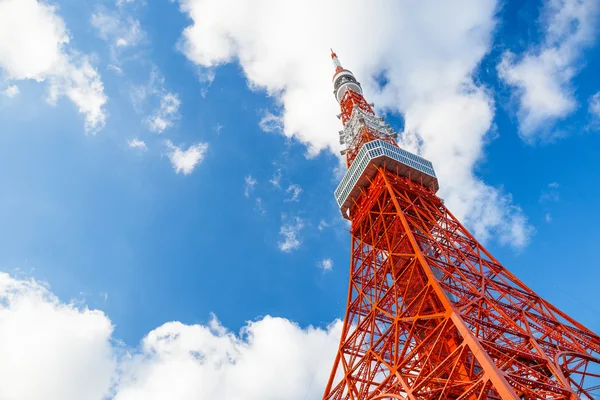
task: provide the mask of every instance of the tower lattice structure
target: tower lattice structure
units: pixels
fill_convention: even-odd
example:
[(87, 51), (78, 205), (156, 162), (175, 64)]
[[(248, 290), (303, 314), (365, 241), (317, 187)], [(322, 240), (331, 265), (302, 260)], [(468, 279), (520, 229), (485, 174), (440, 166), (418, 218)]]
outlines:
[(340, 133), (340, 143), (344, 144), (348, 170), (335, 192), (337, 202), (344, 217), (351, 221), (351, 261), (348, 300), (340, 344), (324, 396), (326, 400), (431, 399), (600, 399), (600, 337), (543, 299), (500, 264), (467, 230), (436, 195), (438, 183), (432, 164), (427, 160), (400, 148), (394, 139), (396, 135), (365, 99), (360, 84), (349, 70), (343, 69), (334, 51), (334, 94), (341, 107), (340, 117), (344, 126)]

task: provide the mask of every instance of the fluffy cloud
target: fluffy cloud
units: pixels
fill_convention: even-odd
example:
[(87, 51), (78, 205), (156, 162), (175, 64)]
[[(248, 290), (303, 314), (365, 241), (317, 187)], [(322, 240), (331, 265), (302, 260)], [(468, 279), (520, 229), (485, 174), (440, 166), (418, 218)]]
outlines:
[(149, 81), (145, 84), (131, 86), (130, 95), (130, 99), (137, 112), (144, 112), (149, 101), (158, 102), (154, 109), (149, 115), (145, 117), (144, 122), (148, 129), (157, 133), (161, 133), (165, 130), (173, 126), (176, 121), (179, 117), (179, 110), (181, 103), (178, 94), (170, 92), (165, 85), (165, 79), (157, 68), (154, 65), (150, 73)]
[(272, 185), (278, 188), (280, 188), (280, 184), (282, 176), (282, 173), (281, 168), (278, 168), (271, 179), (269, 181)]
[(287, 319), (268, 316), (246, 324), (239, 334), (229, 331), (214, 318), (206, 325), (186, 325), (179, 322), (169, 322), (148, 333), (138, 348), (127, 348), (113, 339), (111, 321), (101, 312), (62, 303), (44, 286), (32, 280), (19, 280), (0, 273), (0, 373), (3, 378), (0, 395), (3, 400), (100, 400), (108, 397), (117, 400), (189, 399), (286, 400), (319, 399), (326, 383), (341, 334), (341, 321), (336, 321), (325, 329), (300, 327)]
[(169, 92), (162, 94), (160, 101), (160, 105), (146, 120), (148, 127), (152, 132), (161, 133), (166, 129), (173, 126), (174, 122), (178, 117), (179, 108), (181, 103), (177, 95)]
[(545, 215), (544, 220), (549, 224), (552, 220), (552, 215), (550, 211), (552, 204), (560, 201), (560, 194), (559, 192), (560, 184), (556, 182), (551, 182), (542, 191), (539, 198), (539, 202), (543, 208), (547, 211)]
[(62, 303), (44, 286), (32, 280), (17, 280), (4, 273), (0, 273), (0, 355), (0, 375), (2, 379), (0, 390), (0, 398), (7, 400), (35, 400), (39, 399), (56, 400), (100, 400), (109, 394), (110, 386), (116, 363), (111, 342), (112, 325), (109, 319), (101, 312)]
[(167, 140), (165, 144), (168, 150), (167, 154), (176, 173), (182, 173), (186, 175), (190, 174), (194, 169), (203, 159), (208, 148), (208, 143), (198, 143), (190, 146), (187, 150), (182, 150), (180, 146), (175, 146), (172, 142)]
[(556, 182), (550, 182), (552, 183), (548, 184), (547, 188), (543, 190), (540, 196), (539, 201), (541, 203), (558, 202), (560, 199), (559, 189), (560, 185)]
[(109, 42), (117, 48), (122, 47), (128, 47), (133, 46), (139, 43), (143, 36), (143, 32), (139, 21), (129, 16), (122, 15), (117, 12), (111, 12), (101, 9), (92, 14), (91, 21), (93, 27), (97, 29), (101, 38)]
[(290, 218), (289, 219), (286, 215), (282, 215), (282, 224), (280, 228), (280, 235), (282, 238), (282, 240), (278, 242), (278, 246), (281, 251), (288, 253), (299, 248), (302, 242), (299, 236), (301, 232), (305, 225), (304, 220), (298, 217)]
[(257, 183), (256, 179), (255, 179), (250, 175), (249, 175), (245, 177), (244, 194), (245, 197), (249, 197), (254, 188)]
[(256, 210), (262, 215), (266, 214), (266, 210), (263, 204), (263, 202), (262, 198), (258, 197), (255, 200), (256, 206)]
[(36, 0), (5, 0), (0, 3), (0, 68), (4, 70), (8, 80), (17, 80), (32, 79), (38, 81), (48, 81), (50, 92), (47, 100), (54, 105), (59, 97), (65, 96), (71, 100), (85, 117), (85, 130), (89, 133), (95, 133), (105, 125), (106, 115), (104, 108), (107, 101), (100, 76), (87, 57), (76, 53), (68, 49), (70, 38), (63, 20), (56, 12), (56, 7)]
[(143, 141), (138, 139), (138, 138), (134, 138), (130, 140), (128, 140), (128, 146), (131, 148), (136, 148), (144, 150), (148, 149), (147, 148), (146, 143)]
[(117, 8), (110, 11), (100, 6), (91, 16), (91, 25), (98, 31), (98, 35), (108, 43), (111, 63), (108, 68), (114, 71), (118, 74), (122, 74), (121, 60), (126, 51), (133, 48), (141, 42), (145, 35), (141, 27), (140, 21), (133, 17), (131, 13), (126, 10), (125, 4), (121, 4), (117, 3)]
[(519, 105), (520, 135), (527, 141), (532, 142), (539, 138), (550, 139), (559, 134), (549, 130), (553, 122), (570, 114), (576, 109), (577, 103), (573, 93), (572, 79), (578, 70), (578, 63), (582, 50), (593, 43), (596, 35), (596, 22), (600, 8), (599, 3), (595, 0), (548, 0), (542, 12), (542, 19), (546, 34), (544, 41), (540, 46), (529, 50), (519, 58), (511, 52), (506, 52), (498, 68), (499, 75), (507, 83), (515, 87)]
[(588, 108), (589, 112), (594, 119), (600, 120), (600, 92), (598, 92), (590, 98), (589, 102), (589, 106)]
[(326, 221), (322, 219), (319, 223), (317, 229), (320, 231), (322, 231), (330, 226)]
[(293, 202), (297, 202), (299, 201), (299, 197), (302, 192), (303, 189), (297, 184), (290, 184), (286, 190), (286, 193), (291, 196), (284, 201), (288, 201)]
[(333, 267), (333, 260), (330, 258), (325, 258), (318, 263), (318, 266), (327, 272), (327, 271), (331, 271)]
[(279, 132), (283, 131), (283, 127), (284, 125), (281, 117), (271, 113), (271, 112), (267, 111), (260, 120), (259, 125), (261, 129), (265, 132)]
[(138, 60), (144, 56), (137, 46), (145, 42), (146, 34), (142, 28), (140, 22), (136, 17), (134, 10), (144, 4), (133, 0), (128, 0), (124, 1), (117, 1), (116, 7), (109, 9), (103, 6), (98, 6), (92, 15), (90, 21), (92, 26), (97, 30), (98, 34), (108, 45), (110, 63), (107, 68), (113, 71), (119, 75), (123, 74), (124, 64), (130, 60)]
[(400, 2), (391, 0), (376, 2), (365, 0), (304, 1), (232, 0), (179, 0), (180, 8), (194, 22), (183, 31), (180, 47), (190, 60), (207, 69), (238, 60), (252, 88), (263, 89), (282, 106), (279, 116), (267, 112), (261, 122), (262, 129), (280, 131), (287, 137), (294, 137), (307, 145), (309, 157), (326, 148), (337, 153), (340, 147), (336, 133), (342, 126), (334, 116), (340, 112), (332, 94), (333, 69), (328, 52), (331, 46), (338, 52), (344, 65), (353, 70), (362, 83), (368, 98), (375, 101), (379, 111), (402, 113), (406, 119), (402, 144), (432, 160), (440, 178), (442, 196), (453, 211), (484, 240), (493, 235), (517, 247), (525, 245), (532, 231), (520, 209), (512, 204), (511, 196), (485, 184), (474, 172), (476, 166), (484, 157), (484, 148), (494, 115), (493, 101), (487, 90), (474, 82), (473, 73), (489, 50), (497, 6), (496, 0), (462, 0), (458, 2)]
[(336, 323), (324, 330), (311, 328), (303, 329), (285, 319), (267, 317), (248, 324), (238, 336), (228, 331), (214, 319), (208, 326), (196, 325), (190, 326), (176, 322), (168, 323), (149, 333), (142, 343), (141, 351), (124, 364), (125, 373), (121, 379), (115, 400), (148, 400), (170, 398), (182, 400), (191, 399), (290, 400), (317, 399), (321, 396), (332, 363), (341, 329), (341, 323)]
[(6, 89), (2, 91), (2, 94), (10, 98), (17, 96), (20, 92), (18, 86), (14, 85), (9, 85)]
[(137, 0), (117, 0), (116, 3), (117, 7), (122, 7), (127, 4), (133, 3)]

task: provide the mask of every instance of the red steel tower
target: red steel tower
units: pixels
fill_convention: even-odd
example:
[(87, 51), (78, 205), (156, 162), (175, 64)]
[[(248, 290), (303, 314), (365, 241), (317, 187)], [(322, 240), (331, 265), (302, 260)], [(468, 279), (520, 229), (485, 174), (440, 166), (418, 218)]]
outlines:
[(345, 145), (348, 170), (334, 194), (344, 217), (351, 221), (351, 261), (348, 300), (341, 340), (324, 398), (333, 400), (350, 399), (473, 399), (600, 399), (600, 337), (540, 297), (501, 265), (459, 222), (436, 195), (438, 184), (432, 163), (399, 147), (395, 141), (396, 134), (373, 110), (363, 96), (361, 86), (350, 71), (343, 68), (334, 52), (334, 94), (341, 107), (341, 117), (344, 127), (340, 132), (340, 142)]

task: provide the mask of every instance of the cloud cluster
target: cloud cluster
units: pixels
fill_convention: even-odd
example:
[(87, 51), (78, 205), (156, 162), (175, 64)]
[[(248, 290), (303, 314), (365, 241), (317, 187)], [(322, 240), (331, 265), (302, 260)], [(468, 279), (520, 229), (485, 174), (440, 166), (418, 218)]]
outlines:
[(157, 99), (159, 103), (151, 113), (144, 118), (144, 123), (151, 132), (160, 133), (173, 126), (180, 116), (179, 109), (181, 105), (181, 101), (178, 94), (170, 91), (166, 88), (164, 76), (160, 72), (157, 67), (153, 66), (148, 82), (144, 84), (132, 86), (130, 90), (130, 99), (136, 111), (143, 112), (149, 100), (156, 101)]
[(3, 400), (101, 400), (108, 397), (117, 400), (189, 399), (286, 400), (320, 399), (335, 355), (341, 331), (341, 321), (336, 321), (325, 329), (302, 328), (287, 319), (267, 317), (248, 323), (238, 334), (229, 331), (214, 318), (206, 325), (188, 325), (178, 322), (169, 322), (148, 333), (138, 348), (128, 348), (113, 339), (111, 321), (101, 312), (62, 303), (43, 285), (33, 280), (19, 280), (0, 273), (0, 373), (3, 378), (0, 395)]
[(328, 272), (326, 271), (331, 271), (333, 267), (333, 260), (330, 258), (325, 258), (318, 263), (318, 266), (324, 270), (322, 271)]
[(178, 114), (180, 103), (179, 97), (175, 94), (168, 92), (161, 95), (159, 107), (149, 116), (147, 118), (146, 122), (149, 130), (157, 133), (161, 133), (166, 129), (172, 127), (179, 114)]
[(127, 47), (136, 45), (142, 39), (143, 35), (139, 20), (134, 19), (130, 16), (122, 16), (115, 12), (111, 12), (101, 9), (92, 14), (91, 21), (92, 26), (97, 29), (101, 38), (109, 42), (116, 47)]
[(580, 67), (579, 62), (583, 50), (594, 43), (597, 32), (596, 23), (600, 6), (597, 0), (547, 0), (542, 13), (542, 23), (546, 37), (541, 45), (530, 49), (519, 57), (509, 51), (504, 54), (501, 62), (498, 66), (499, 75), (507, 83), (515, 88), (519, 108), (520, 136), (529, 143), (539, 139), (547, 140), (559, 136), (561, 132), (550, 130), (552, 123), (571, 114), (577, 107), (572, 80)]
[(265, 215), (267, 211), (266, 210), (261, 197), (257, 197), (255, 200), (256, 208), (255, 208), (261, 215)]
[(131, 148), (135, 148), (143, 150), (147, 150), (147, 147), (145, 142), (141, 140), (136, 137), (130, 140), (128, 140), (128, 146)]
[(555, 182), (550, 182), (552, 183), (549, 183), (546, 189), (542, 191), (539, 200), (540, 203), (556, 202), (560, 200), (560, 195), (558, 190), (560, 186), (559, 183)]
[(254, 188), (257, 183), (257, 180), (255, 179), (250, 175), (249, 175), (245, 177), (244, 182), (245, 180), (244, 191), (244, 195), (245, 197), (249, 197)]
[[(147, 83), (131, 86), (129, 93), (130, 99), (136, 112), (147, 114), (143, 119), (144, 125), (152, 132), (160, 134), (169, 128), (173, 127), (180, 116), (179, 109), (182, 104), (178, 94), (170, 91), (166, 88), (165, 79), (157, 67), (153, 65)], [(166, 150), (166, 154), (176, 172), (188, 175), (202, 162), (209, 147), (208, 143), (202, 142), (195, 143), (186, 149), (173, 144), (171, 140), (163, 140), (162, 144)], [(151, 137), (147, 147), (147, 142), (136, 139), (128, 141), (129, 147), (144, 149), (148, 147), (153, 147), (153, 140)], [(149, 103), (156, 103), (152, 112), (148, 113)]]
[(273, 176), (269, 181), (274, 187), (279, 188), (280, 188), (280, 185), (282, 176), (282, 172), (281, 168), (277, 168)]
[(299, 217), (290, 218), (284, 214), (282, 217), (282, 224), (280, 228), (280, 235), (282, 239), (278, 242), (278, 246), (281, 251), (288, 253), (299, 248), (302, 243), (300, 232), (304, 229), (305, 225), (304, 220)]
[(452, 210), (484, 240), (493, 235), (517, 247), (526, 245), (532, 230), (520, 209), (513, 204), (510, 196), (484, 183), (473, 171), (484, 158), (484, 151), (494, 114), (494, 103), (486, 88), (474, 82), (473, 75), (482, 59), (490, 49), (497, 5), (496, 0), (463, 0), (456, 2), (402, 2), (390, 0), (375, 2), (364, 0), (303, 1), (283, 0), (276, 2), (265, 0), (179, 0), (180, 8), (193, 21), (182, 33), (180, 48), (191, 61), (205, 68), (213, 68), (228, 62), (239, 61), (251, 88), (263, 90), (277, 101), (282, 112), (278, 115), (266, 113), (260, 124), (266, 131), (280, 131), (287, 137), (293, 137), (306, 144), (309, 157), (326, 148), (336, 153), (340, 148), (336, 132), (342, 127), (335, 116), (340, 111), (331, 92), (333, 68), (327, 51), (332, 47), (338, 52), (344, 65), (352, 70), (362, 83), (369, 100), (374, 100), (380, 111), (404, 114), (405, 130), (401, 144), (432, 160), (439, 176), (442, 188), (440, 193)]
[(260, 128), (265, 132), (282, 132), (284, 125), (282, 119), (278, 116), (268, 111), (262, 116), (262, 117), (259, 123)]
[(44, 286), (33, 280), (17, 280), (4, 273), (0, 273), (0, 355), (0, 374), (2, 381), (0, 388), (0, 398), (7, 400), (35, 400), (40, 399), (57, 400), (62, 399), (99, 400), (108, 395), (116, 364), (115, 353), (111, 339), (113, 327), (109, 319), (101, 312), (62, 303)]
[(125, 9), (124, 4), (117, 3), (117, 8), (110, 11), (100, 6), (91, 16), (91, 25), (98, 31), (98, 35), (108, 43), (110, 56), (112, 64), (108, 67), (120, 74), (122, 71), (120, 58), (126, 50), (134, 47), (140, 43), (146, 34), (141, 27), (140, 21)]
[(593, 119), (600, 121), (600, 92), (597, 93), (590, 97), (588, 109)]
[(296, 184), (290, 184), (286, 190), (286, 192), (290, 197), (285, 199), (285, 201), (290, 202), (298, 202), (299, 200), (300, 194), (301, 194), (303, 190), (300, 185)]
[(31, 79), (39, 82), (47, 80), (49, 87), (48, 103), (55, 104), (60, 97), (65, 96), (75, 104), (79, 112), (83, 114), (85, 119), (85, 132), (94, 134), (105, 126), (106, 116), (105, 105), (107, 101), (101, 77), (91, 63), (89, 57), (78, 53), (69, 48), (70, 36), (63, 20), (57, 13), (56, 7), (37, 0), (3, 0), (0, 4), (0, 69), (4, 70), (7, 80), (12, 81)]
[(208, 143), (197, 143), (190, 146), (185, 151), (179, 146), (174, 145), (169, 139), (164, 143), (167, 148), (167, 154), (176, 173), (182, 173), (186, 175), (190, 174), (199, 163), (203, 160), (208, 147)]
[(550, 211), (551, 205), (556, 202), (560, 201), (560, 191), (559, 193), (560, 184), (556, 182), (552, 182), (547, 185), (547, 188), (543, 189), (541, 193), (539, 198), (539, 202), (546, 211), (544, 219), (549, 224), (552, 220), (552, 215)]
[(246, 325), (239, 336), (229, 332), (217, 321), (213, 319), (208, 326), (196, 325), (186, 325), (176, 322), (168, 323), (149, 333), (143, 341), (141, 351), (124, 364), (125, 373), (121, 379), (115, 400), (156, 400), (168, 398), (187, 399), (291, 400), (316, 399), (320, 398), (330, 370), (342, 324), (338, 322), (324, 330), (311, 328), (303, 329), (286, 319), (266, 317)]
[(7, 88), (2, 91), (2, 94), (10, 98), (12, 98), (16, 96), (20, 93), (18, 86), (14, 85), (9, 85)]

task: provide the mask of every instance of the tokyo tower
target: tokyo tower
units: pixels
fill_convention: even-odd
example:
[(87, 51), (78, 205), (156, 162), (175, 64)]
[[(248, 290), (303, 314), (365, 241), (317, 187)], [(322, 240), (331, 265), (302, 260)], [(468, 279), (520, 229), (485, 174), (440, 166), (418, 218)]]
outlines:
[(399, 147), (394, 139), (396, 135), (365, 99), (360, 84), (349, 70), (344, 69), (332, 50), (335, 73), (333, 78), (334, 94), (340, 106), (343, 129), (339, 132), (348, 170), (334, 193), (344, 218), (351, 220), (351, 261), (348, 300), (340, 344), (323, 398), (328, 400), (429, 399), (511, 399), (600, 399), (600, 337), (540, 297), (506, 269), (473, 237), (436, 196), (438, 181), (431, 162)]

